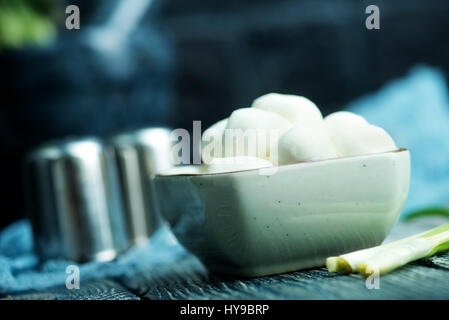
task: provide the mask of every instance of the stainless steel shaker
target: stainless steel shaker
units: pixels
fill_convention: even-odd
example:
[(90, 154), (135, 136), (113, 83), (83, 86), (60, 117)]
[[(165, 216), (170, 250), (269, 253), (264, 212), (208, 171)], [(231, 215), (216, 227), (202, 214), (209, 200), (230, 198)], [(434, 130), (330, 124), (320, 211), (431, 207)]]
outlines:
[(171, 143), (170, 138), (171, 129), (160, 127), (155, 127), (119, 134), (108, 140), (108, 154), (113, 158), (120, 187), (119, 187), (130, 244), (140, 244), (148, 240), (148, 239), (160, 225), (161, 221), (158, 206), (158, 202), (154, 192), (153, 179), (154, 175), (169, 169), (171, 167), (170, 154)]
[(117, 185), (113, 176), (114, 172), (106, 155), (103, 145), (97, 138), (72, 138), (51, 142), (38, 148), (27, 157), (24, 168), (28, 210), (32, 221), (36, 252), (43, 258), (61, 257), (80, 262), (93, 260), (102, 261), (111, 260), (119, 253), (128, 247), (127, 235), (123, 216), (121, 210)]

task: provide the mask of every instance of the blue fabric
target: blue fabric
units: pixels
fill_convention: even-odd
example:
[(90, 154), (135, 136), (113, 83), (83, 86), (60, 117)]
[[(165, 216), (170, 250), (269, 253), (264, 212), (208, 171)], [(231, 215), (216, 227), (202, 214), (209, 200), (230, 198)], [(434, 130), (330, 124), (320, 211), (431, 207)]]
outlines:
[[(393, 136), (398, 146), (410, 149), (412, 160), (412, 174), (410, 192), (405, 205), (405, 213), (425, 206), (446, 204), (449, 197), (449, 102), (446, 84), (442, 75), (438, 70), (422, 66), (414, 68), (407, 77), (387, 84), (377, 93), (360, 98), (346, 108), (364, 116), (372, 123), (383, 127)], [(32, 237), (29, 221), (23, 220), (11, 225), (0, 233), (0, 295), (33, 289), (38, 290), (65, 283), (67, 275), (65, 271), (67, 266), (75, 263), (62, 260), (53, 260), (40, 264), (32, 249)], [(140, 270), (150, 270), (163, 263), (175, 262), (187, 252), (177, 243), (168, 229), (164, 227), (154, 237), (152, 241), (141, 247), (131, 249), (112, 262), (104, 263), (91, 262), (80, 265), (80, 280), (109, 277), (130, 277)]]
[(28, 220), (21, 220), (4, 229), (0, 234), (0, 294), (9, 294), (32, 289), (39, 290), (58, 285), (64, 285), (67, 277), (66, 267), (70, 265), (77, 265), (80, 270), (80, 283), (85, 280), (109, 277), (115, 278), (122, 277), (130, 277), (140, 270), (150, 270), (164, 264), (177, 261), (186, 254), (185, 249), (180, 246), (170, 231), (165, 226), (155, 234), (152, 240), (141, 246), (130, 249), (113, 261), (104, 263), (96, 262), (91, 262), (78, 265), (74, 262), (62, 260), (50, 260), (40, 264), (38, 259), (33, 252), (32, 233)]
[(447, 86), (444, 76), (439, 70), (424, 66), (417, 66), (404, 78), (388, 83), (376, 93), (358, 99), (350, 104), (347, 109), (363, 116), (371, 123), (382, 127), (389, 132), (398, 146), (409, 149), (411, 154), (411, 180), (409, 194), (404, 207), (403, 215), (424, 207), (444, 205), (449, 205), (449, 102)]

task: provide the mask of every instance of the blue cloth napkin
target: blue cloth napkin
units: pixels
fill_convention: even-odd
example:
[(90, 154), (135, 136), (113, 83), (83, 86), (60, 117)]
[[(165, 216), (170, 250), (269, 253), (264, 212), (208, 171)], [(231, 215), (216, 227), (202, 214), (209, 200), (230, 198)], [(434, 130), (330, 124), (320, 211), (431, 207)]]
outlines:
[(80, 282), (91, 279), (130, 277), (140, 271), (147, 271), (160, 266), (176, 262), (187, 254), (184, 248), (179, 244), (166, 226), (162, 227), (146, 244), (133, 248), (118, 256), (116, 260), (109, 262), (92, 262), (81, 264), (63, 260), (50, 260), (40, 264), (38, 259), (34, 253), (33, 248), (31, 227), (28, 220), (21, 220), (9, 226), (0, 232), (0, 295), (9, 294), (29, 290), (39, 290), (58, 285), (64, 285), (68, 276), (66, 269), (70, 264), (79, 267)]
[[(405, 78), (390, 82), (376, 93), (358, 99), (350, 104), (347, 109), (362, 115), (370, 122), (383, 127), (392, 135), (398, 146), (410, 149), (412, 160), (412, 174), (410, 191), (405, 206), (405, 213), (427, 206), (447, 204), (449, 197), (449, 102), (446, 84), (443, 76), (437, 69), (421, 66), (413, 69)], [(8, 294), (31, 289), (38, 290), (57, 285), (64, 285), (67, 278), (66, 267), (75, 263), (62, 260), (52, 260), (40, 264), (34, 253), (30, 226), (28, 220), (22, 220), (11, 225), (0, 233), (0, 294)], [(140, 270), (150, 270), (164, 264), (174, 263), (187, 254), (185, 250), (176, 241), (167, 227), (163, 227), (146, 245), (134, 248), (119, 256), (115, 261), (104, 263), (91, 262), (79, 265), (80, 271), (80, 281), (97, 278), (112, 277), (130, 277)]]
[(376, 93), (361, 98), (349, 104), (347, 109), (363, 116), (371, 123), (383, 127), (394, 139), (398, 147), (403, 147), (409, 149), (411, 154), (411, 178), (409, 194), (404, 207), (403, 215), (425, 207), (445, 205), (449, 205), (449, 102), (447, 86), (443, 74), (437, 69), (424, 66), (417, 66), (411, 70), (405, 78), (388, 83)]

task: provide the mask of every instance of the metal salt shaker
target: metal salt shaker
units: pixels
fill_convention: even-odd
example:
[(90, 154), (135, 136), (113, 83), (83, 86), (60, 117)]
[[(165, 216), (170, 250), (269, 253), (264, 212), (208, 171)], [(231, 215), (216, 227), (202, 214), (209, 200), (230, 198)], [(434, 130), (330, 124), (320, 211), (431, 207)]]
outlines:
[(36, 250), (42, 259), (61, 257), (78, 262), (89, 261), (106, 261), (114, 258), (128, 247), (127, 234), (119, 200), (118, 188), (114, 178), (114, 172), (107, 158), (101, 141), (92, 137), (85, 138), (72, 138), (51, 142), (38, 148), (27, 157), (24, 168), (27, 202), (32, 223)]
[(157, 199), (155, 195), (153, 180), (154, 175), (167, 170), (171, 167), (170, 154), (171, 143), (170, 138), (171, 129), (162, 127), (154, 127), (125, 133), (114, 136), (108, 142), (108, 152), (114, 160), (119, 183), (121, 196), (130, 244), (140, 244), (145, 242), (158, 228), (161, 222)]

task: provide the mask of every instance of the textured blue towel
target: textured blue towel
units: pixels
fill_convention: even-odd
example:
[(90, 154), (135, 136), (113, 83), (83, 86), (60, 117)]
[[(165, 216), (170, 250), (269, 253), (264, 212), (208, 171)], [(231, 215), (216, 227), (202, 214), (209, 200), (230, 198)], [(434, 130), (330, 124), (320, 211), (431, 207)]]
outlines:
[(53, 286), (65, 284), (67, 278), (66, 267), (73, 264), (78, 266), (80, 271), (80, 282), (90, 279), (98, 279), (108, 277), (130, 277), (140, 270), (150, 270), (164, 264), (174, 262), (186, 255), (186, 251), (180, 246), (167, 227), (163, 227), (153, 236), (151, 241), (142, 246), (133, 248), (121, 255), (114, 261), (105, 263), (91, 262), (78, 265), (76, 263), (62, 260), (50, 260), (40, 265), (33, 251), (31, 227), (27, 220), (21, 220), (4, 229), (0, 234), (0, 294), (9, 294), (32, 289), (39, 290)]
[(399, 147), (409, 148), (411, 155), (411, 179), (409, 195), (404, 208), (404, 214), (425, 207), (449, 204), (449, 100), (447, 87), (443, 74), (436, 69), (419, 66), (412, 69), (407, 77), (388, 83), (377, 93), (360, 98), (349, 105), (347, 109), (363, 116), (371, 123), (385, 128), (393, 138)]
[[(431, 205), (447, 204), (449, 197), (449, 102), (445, 80), (438, 70), (425, 67), (417, 67), (405, 78), (387, 84), (377, 93), (362, 98), (350, 104), (348, 109), (364, 116), (372, 123), (384, 127), (393, 137), (399, 146), (409, 148), (412, 156), (412, 175), (410, 192), (405, 207), (405, 213), (423, 207)], [(4, 294), (33, 289), (37, 290), (56, 285), (63, 285), (66, 280), (66, 267), (73, 262), (58, 260), (48, 261), (40, 265), (32, 250), (32, 239), (29, 222), (24, 220), (13, 224), (0, 233), (0, 294)], [(140, 270), (150, 270), (163, 263), (174, 262), (187, 253), (176, 241), (165, 226), (154, 237), (151, 242), (142, 247), (132, 249), (120, 256), (114, 262), (102, 263), (91, 262), (80, 265), (80, 280), (109, 277), (130, 277)]]

